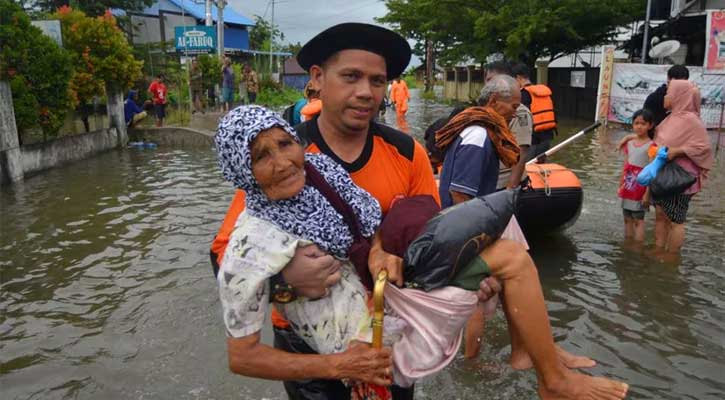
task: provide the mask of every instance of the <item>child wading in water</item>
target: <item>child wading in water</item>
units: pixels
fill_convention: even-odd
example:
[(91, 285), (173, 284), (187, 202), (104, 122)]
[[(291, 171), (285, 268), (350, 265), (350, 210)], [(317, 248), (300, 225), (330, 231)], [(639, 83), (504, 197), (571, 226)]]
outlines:
[(655, 146), (652, 140), (654, 136), (654, 116), (649, 110), (643, 109), (634, 113), (632, 123), (634, 135), (629, 135), (620, 144), (620, 149), (625, 153), (625, 160), (618, 195), (622, 200), (625, 229), (625, 239), (633, 239), (638, 242), (644, 241), (644, 221), (645, 213), (649, 207), (649, 188), (640, 185), (636, 179), (640, 171), (649, 163), (651, 150)]

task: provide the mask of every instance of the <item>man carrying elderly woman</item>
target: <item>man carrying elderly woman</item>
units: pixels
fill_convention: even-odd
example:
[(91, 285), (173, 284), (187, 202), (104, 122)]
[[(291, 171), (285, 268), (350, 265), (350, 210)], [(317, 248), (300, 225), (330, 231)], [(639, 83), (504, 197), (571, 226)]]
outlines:
[[(413, 389), (392, 386), (389, 391), (377, 389), (391, 384), (395, 357), (388, 348), (374, 349), (366, 344), (367, 312), (365, 308), (365, 282), (371, 278), (354, 259), (359, 236), (370, 239), (370, 245), (363, 254), (370, 273), (386, 270), (392, 283), (402, 285), (402, 258), (386, 252), (377, 228), (381, 218), (397, 199), (427, 194), (437, 208), (437, 191), (424, 149), (409, 136), (371, 121), (384, 94), (387, 78), (400, 75), (410, 59), (410, 48), (402, 38), (387, 29), (363, 24), (343, 24), (331, 28), (311, 40), (298, 54), (298, 60), (321, 90), (323, 109), (319, 116), (294, 130), (277, 116), (259, 108), (239, 108), (223, 118), (216, 138), (223, 174), (240, 188), (212, 248), (213, 261), (222, 261), (218, 277), (226, 327), (230, 370), (243, 375), (284, 381), (287, 394), (294, 399), (383, 398), (413, 398)], [(505, 283), (506, 312), (518, 327), (539, 375), (541, 398), (588, 399), (618, 399), (626, 396), (626, 384), (570, 372), (557, 357), (535, 268), (524, 248), (515, 242), (499, 239), (481, 253), (479, 262)], [(275, 348), (259, 343), (263, 314), (271, 298), (284, 313), (274, 312)], [(489, 299), (498, 285), (496, 280), (480, 283), (479, 293), (462, 294), (473, 309), (478, 299)], [(366, 389), (357, 382), (374, 384)]]

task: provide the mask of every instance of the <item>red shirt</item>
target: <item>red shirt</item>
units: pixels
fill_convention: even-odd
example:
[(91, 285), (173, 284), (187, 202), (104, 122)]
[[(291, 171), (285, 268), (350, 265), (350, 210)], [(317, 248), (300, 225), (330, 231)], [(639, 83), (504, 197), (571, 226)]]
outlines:
[(152, 93), (153, 99), (153, 104), (166, 104), (167, 100), (167, 88), (164, 83), (157, 80), (154, 80), (149, 87), (148, 91)]

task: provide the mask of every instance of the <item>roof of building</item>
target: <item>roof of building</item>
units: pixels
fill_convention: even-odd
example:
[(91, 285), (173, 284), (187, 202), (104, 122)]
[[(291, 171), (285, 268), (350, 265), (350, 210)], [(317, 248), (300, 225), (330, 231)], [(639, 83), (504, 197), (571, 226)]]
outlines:
[[(198, 19), (205, 19), (206, 12), (204, 2), (199, 3), (189, 0), (167, 0), (179, 7), (183, 9)], [(254, 26), (255, 22), (249, 18), (235, 11), (228, 3), (224, 8), (223, 16), (225, 23), (250, 26)], [(218, 11), (216, 6), (212, 4), (212, 17), (214, 21), (217, 21), (217, 13)]]
[(307, 74), (307, 71), (306, 71), (300, 66), (295, 57), (292, 57), (284, 61), (284, 70), (285, 74)]
[[(158, 16), (160, 11), (179, 12), (183, 11), (193, 17), (199, 20), (205, 20), (206, 11), (204, 3), (191, 0), (159, 0), (139, 13), (152, 16)], [(255, 22), (249, 18), (237, 12), (231, 5), (227, 4), (224, 8), (223, 16), (225, 24), (234, 25), (255, 26)], [(120, 16), (125, 16), (127, 11), (120, 9), (112, 9), (112, 14)], [(212, 7), (212, 19), (216, 22), (218, 17), (217, 8), (214, 4)]]

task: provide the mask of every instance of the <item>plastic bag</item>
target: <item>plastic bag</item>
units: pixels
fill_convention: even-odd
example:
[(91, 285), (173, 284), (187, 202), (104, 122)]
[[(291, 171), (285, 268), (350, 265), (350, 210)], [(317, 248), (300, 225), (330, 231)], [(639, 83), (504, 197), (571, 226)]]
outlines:
[(667, 163), (667, 148), (663, 146), (658, 150), (654, 160), (644, 167), (637, 176), (637, 181), (640, 185), (644, 186), (648, 186), (655, 177), (660, 169)]
[(447, 285), (452, 277), (464, 267), (486, 247), (499, 238), (507, 226), (514, 212), (519, 189), (502, 191), (475, 198), (442, 211), (429, 221), (422, 232), (407, 248), (404, 258), (404, 279), (407, 287), (420, 288), (427, 291)]
[(675, 162), (670, 161), (659, 171), (654, 179), (650, 183), (650, 188), (652, 196), (658, 198), (664, 198), (680, 194), (695, 183), (696, 178)]

